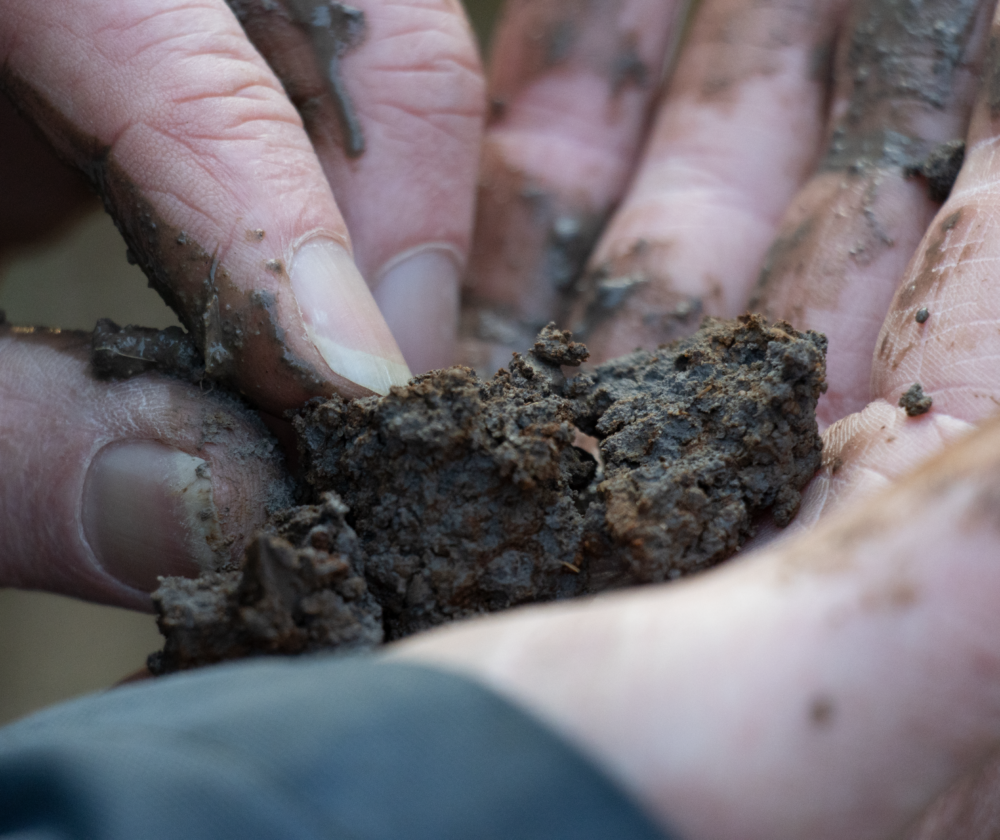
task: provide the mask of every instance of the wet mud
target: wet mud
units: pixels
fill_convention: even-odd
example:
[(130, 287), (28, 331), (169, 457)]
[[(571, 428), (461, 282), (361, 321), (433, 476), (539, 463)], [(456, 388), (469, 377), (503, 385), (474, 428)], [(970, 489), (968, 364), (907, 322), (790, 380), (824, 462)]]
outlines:
[[(527, 352), (486, 382), (462, 367), (430, 372), (383, 397), (313, 402), (294, 420), (305, 477), (303, 504), (277, 515), (250, 545), (243, 568), (203, 575), (200, 579), (166, 578), (153, 597), (166, 644), (150, 665), (157, 674), (241, 656), (367, 647), (450, 621), (532, 602), (556, 600), (637, 584), (668, 580), (712, 566), (732, 555), (754, 531), (755, 518), (767, 509), (782, 526), (796, 514), (800, 490), (820, 466), (821, 446), (815, 419), (816, 401), (825, 387), (825, 338), (747, 315), (733, 323), (708, 319), (696, 335), (652, 352), (639, 351), (567, 379), (565, 372), (585, 361), (587, 349), (550, 325)], [(580, 431), (597, 439), (601, 461), (576, 446)]]
[[(348, 157), (355, 158), (364, 154), (366, 144), (363, 129), (343, 76), (342, 61), (346, 54), (364, 42), (367, 30), (364, 12), (345, 4), (329, 0), (226, 0), (251, 39), (276, 73), (313, 136), (324, 131), (323, 120), (331, 109), (340, 133), (338, 142)], [(306, 51), (296, 49), (302, 39), (311, 47)]]
[(851, 33), (838, 55), (840, 95), (848, 104), (833, 131), (823, 169), (857, 171), (870, 167), (920, 169), (937, 144), (922, 134), (919, 127), (926, 114), (953, 112), (956, 119), (956, 135), (962, 135), (971, 105), (971, 83), (961, 75), (977, 62), (980, 39), (975, 38), (980, 17), (989, 11), (984, 0), (930, 0), (916, 5), (908, 0), (879, 0), (855, 4), (848, 28)]
[(900, 398), (898, 403), (906, 412), (909, 417), (919, 416), (926, 413), (931, 409), (933, 402), (933, 398), (925, 394), (920, 383), (914, 383)]

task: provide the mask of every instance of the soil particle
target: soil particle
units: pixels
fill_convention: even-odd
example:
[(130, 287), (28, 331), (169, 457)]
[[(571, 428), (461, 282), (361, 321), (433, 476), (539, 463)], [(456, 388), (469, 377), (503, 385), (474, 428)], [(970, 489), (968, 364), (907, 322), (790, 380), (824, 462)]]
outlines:
[(927, 413), (931, 409), (933, 402), (932, 397), (925, 394), (920, 383), (915, 383), (901, 396), (898, 404), (905, 409), (908, 416), (913, 417)]
[[(244, 655), (376, 644), (449, 621), (534, 601), (561, 599), (633, 584), (667, 580), (716, 564), (731, 555), (752, 534), (755, 516), (769, 507), (784, 526), (797, 511), (800, 490), (820, 465), (821, 444), (813, 412), (824, 385), (825, 338), (748, 315), (732, 323), (708, 319), (696, 335), (652, 352), (637, 352), (567, 380), (562, 370), (586, 359), (586, 349), (549, 325), (532, 348), (486, 382), (461, 367), (427, 373), (385, 396), (346, 401), (338, 397), (306, 407), (295, 420), (310, 504), (279, 514), (250, 548), (245, 568), (192, 580), (167, 577), (153, 597), (167, 642), (152, 668), (164, 672)], [(575, 444), (581, 431), (598, 439), (602, 465)]]
[(926, 179), (928, 194), (932, 201), (943, 203), (949, 196), (964, 162), (965, 154), (965, 142), (961, 140), (952, 140), (934, 147), (925, 160), (916, 165), (907, 167), (904, 173), (909, 176), (920, 176)]
[(930, 315), (929, 310), (925, 307), (918, 309), (915, 315), (915, 321), (920, 324), (924, 323), (929, 319)]

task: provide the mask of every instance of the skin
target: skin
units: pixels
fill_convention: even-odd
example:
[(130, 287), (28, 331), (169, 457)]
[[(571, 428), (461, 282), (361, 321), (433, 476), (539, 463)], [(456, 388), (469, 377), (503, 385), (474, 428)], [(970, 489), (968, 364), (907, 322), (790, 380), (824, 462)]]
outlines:
[[(968, 160), (948, 201), (937, 209), (920, 182), (881, 162), (855, 180), (820, 166), (849, 96), (842, 95), (854, 6), (818, 0), (704, 0), (662, 99), (630, 76), (620, 89), (573, 50), (582, 39), (590, 55), (615, 55), (623, 32), (641, 32), (634, 49), (650, 67), (664, 58), (678, 26), (678, 7), (662, 3), (537, 2), (512, 4), (494, 48), (490, 90), (505, 101), (493, 111), (484, 149), (479, 231), (472, 247), (469, 294), (480, 312), (493, 309), (516, 322), (579, 315), (588, 304), (537, 286), (546, 247), (526, 222), (532, 208), (500, 199), (524, 195), (524, 175), (544, 183), (544, 208), (610, 216), (589, 267), (648, 273), (622, 308), (594, 328), (590, 344), (598, 359), (697, 325), (676, 306), (696, 298), (702, 312), (735, 315), (750, 301), (774, 240), (814, 217), (823, 236), (802, 236), (801, 252), (759, 298), (801, 328), (822, 324), (831, 341), (825, 461), (794, 524), (779, 536), (763, 528), (757, 553), (690, 581), (468, 622), (400, 644), (390, 655), (460, 670), (510, 696), (589, 753), (655, 816), (688, 838), (985, 838), (1000, 828), (990, 807), (1000, 741), (996, 500), (1000, 445), (996, 294), (1000, 174), (997, 72), (988, 45), (992, 7), (984, 1), (971, 17), (953, 92), (941, 106), (914, 107), (903, 115), (922, 139), (943, 140), (968, 131)], [(47, 7), (12, 2), (24, 26), (0, 36), (0, 56), (73, 121), (121, 146), (120, 165), (162, 187), (162, 212), (232, 251), (232, 276), (254, 288), (235, 236), (238, 213), (277, 214), (265, 225), (282, 243), (317, 225), (352, 233), (358, 264), (376, 265), (410, 235), (380, 220), (384, 201), (364, 204), (369, 189), (402, 177), (417, 213), (392, 217), (468, 249), (451, 215), (471, 206), (472, 180), (429, 145), (453, 136), (455, 149), (476, 150), (475, 106), (453, 113), (442, 88), (406, 97), (415, 62), (438, 56), (459, 8), (453, 3), (367, 4), (373, 34), (418, 18), (435, 37), (414, 38), (411, 50), (377, 52), (377, 37), (343, 59), (344, 83), (357, 85), (351, 55), (388, 74), (369, 96), (354, 94), (370, 147), (355, 168), (308, 136), (269, 70), (218, 4), (192, 12), (213, 61), (231, 54), (255, 82), (268, 119), (244, 156), (192, 129), (193, 158), (181, 153), (167, 173), (150, 153), (151, 132), (130, 133), (128, 108), (161, 101), (170, 74), (135, 73), (149, 52), (114, 56), (127, 39), (107, 43), (92, 77), (67, 68), (80, 43), (101, 43), (99, 26), (83, 40), (60, 41), (74, 15), (36, 26)], [(145, 396), (164, 392), (176, 424), (151, 422), (140, 435), (183, 448), (200, 403), (186, 386), (147, 378), (130, 384), (132, 397), (87, 383), (78, 345), (6, 332), (0, 338), (0, 404), (6, 445), (0, 522), (27, 536), (0, 564), (3, 581), (134, 605), (111, 580), (94, 581), (80, 552), (46, 549), (39, 492), (58, 521), (78, 503), (64, 475), (82, 470), (76, 460), (107, 408), (136, 402), (125, 429), (146, 418)], [(289, 182), (281, 204), (252, 193), (227, 211), (227, 197), (258, 158)], [(568, 15), (582, 35), (552, 42), (541, 56), (524, 46), (537, 17)], [(42, 415), (73, 431), (62, 461), (31, 446)], [(847, 261), (869, 207), (885, 232), (877, 259)], [(935, 399), (931, 412), (911, 419), (895, 403), (915, 380)], [(45, 402), (41, 384), (52, 371), (89, 396), (86, 400)], [(468, 42), (443, 58), (478, 95), (476, 67)], [(112, 79), (134, 96), (89, 102), (88, 78)], [(413, 101), (436, 130), (423, 136), (401, 115)], [(901, 107), (867, 114), (875, 126), (895, 127)], [(828, 295), (831, 274), (864, 293)], [(234, 447), (227, 443), (208, 456), (221, 472)], [(245, 100), (223, 97), (235, 120)], [(407, 137), (427, 144), (407, 158)], [(922, 325), (913, 316), (920, 307), (932, 313)], [(201, 227), (182, 221), (192, 207)], [(208, 185), (184, 173), (211, 173)], [(972, 84), (981, 64), (987, 85)], [(234, 471), (235, 483), (259, 480)]]

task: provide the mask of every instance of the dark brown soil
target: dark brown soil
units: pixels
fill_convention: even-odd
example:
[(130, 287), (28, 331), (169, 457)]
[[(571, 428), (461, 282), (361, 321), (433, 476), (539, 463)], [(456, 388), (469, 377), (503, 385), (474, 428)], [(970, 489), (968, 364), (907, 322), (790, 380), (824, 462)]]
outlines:
[(908, 416), (913, 417), (927, 413), (931, 409), (933, 402), (933, 398), (925, 394), (920, 383), (915, 383), (901, 396), (898, 404), (905, 409)]
[[(190, 579), (166, 578), (153, 597), (167, 645), (150, 663), (157, 673), (253, 654), (368, 646), (461, 618), (532, 602), (566, 598), (622, 586), (668, 580), (714, 565), (728, 557), (753, 533), (755, 518), (768, 508), (780, 526), (791, 520), (799, 505), (799, 491), (819, 466), (821, 445), (814, 414), (825, 376), (825, 338), (747, 316), (731, 322), (708, 319), (697, 334), (651, 353), (642, 350), (567, 380), (562, 367), (580, 365), (587, 351), (567, 334), (548, 326), (532, 349), (486, 382), (462, 367), (431, 372), (384, 396), (348, 401), (336, 398), (307, 407), (295, 420), (311, 503), (279, 514), (249, 548), (244, 569)], [(577, 445), (581, 431), (598, 439), (602, 465)]]

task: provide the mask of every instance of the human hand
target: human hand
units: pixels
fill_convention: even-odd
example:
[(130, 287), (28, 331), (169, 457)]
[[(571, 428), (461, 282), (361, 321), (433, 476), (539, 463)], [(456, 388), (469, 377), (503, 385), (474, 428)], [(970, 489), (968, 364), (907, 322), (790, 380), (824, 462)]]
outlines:
[[(336, 4), (239, 2), (223, 3), (56, 2), (44, 4), (7, 0), (0, 40), (0, 87), (61, 155), (85, 172), (125, 235), (130, 253), (177, 312), (204, 354), (210, 378), (234, 385), (259, 407), (277, 416), (314, 395), (382, 392), (410, 376), (389, 326), (415, 371), (440, 364), (451, 356), (459, 274), (468, 247), (483, 98), (478, 56), (461, 8), (455, 0), (404, 3), (360, 2), (366, 29), (362, 45), (359, 19)], [(97, 383), (87, 370), (87, 341), (79, 336), (26, 333), (0, 327), (0, 461), (0, 523), (8, 539), (0, 566), (0, 583), (60, 591), (96, 600), (145, 608), (158, 574), (191, 573), (238, 559), (243, 545), (282, 494), (283, 472), (258, 421), (239, 407), (175, 380), (148, 375), (120, 383)], [(0, 184), (11, 185), (4, 217), (22, 221), (6, 227), (0, 245), (27, 238), (57, 219), (56, 198), (78, 202), (79, 187), (34, 153), (33, 137), (9, 107), (0, 112)], [(357, 117), (361, 133), (333, 106), (332, 87)], [(54, 201), (32, 204), (40, 192)]]
[[(793, 537), (690, 581), (574, 603), (533, 608), (441, 630), (400, 644), (392, 654), (467, 672), (525, 706), (593, 755), (658, 818), (689, 838), (986, 838), (997, 832), (998, 676), (996, 474), (1000, 462), (999, 379), (995, 373), (998, 167), (996, 158), (998, 54), (987, 36), (993, 3), (978, 3), (732, 3), (705, 2), (631, 184), (596, 249), (584, 302), (568, 301), (600, 357), (695, 327), (694, 313), (733, 315), (748, 304), (830, 336), (829, 387), (819, 416), (827, 431), (823, 470), (807, 491)], [(556, 310), (552, 289), (497, 298), (493, 290), (536, 282), (549, 240), (544, 235), (524, 265), (512, 266), (495, 247), (472, 262), (500, 280), (475, 286), (476, 304), (530, 322), (540, 297)], [(943, 208), (930, 199), (927, 179), (908, 174), (937, 143), (964, 137), (979, 75), (985, 79), (971, 116), (965, 167)], [(823, 78), (807, 72), (840, 23), (844, 27), (836, 54), (830, 125), (826, 125)], [(917, 381), (934, 400), (929, 413), (910, 417), (897, 401)], [(499, 157), (527, 136), (528, 108), (513, 133), (487, 139)], [(555, 180), (569, 155), (548, 153), (549, 166), (529, 173)], [(480, 331), (478, 348), (486, 359), (497, 332)], [(951, 793), (919, 816), (951, 784)], [(554, 143), (556, 120), (542, 138)], [(824, 135), (833, 151), (820, 158)]]

